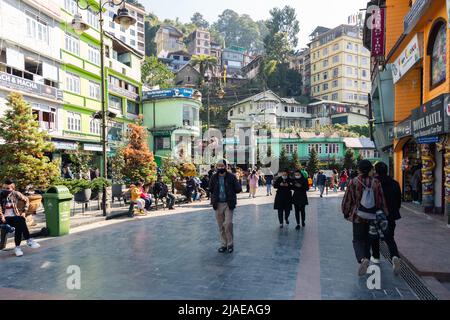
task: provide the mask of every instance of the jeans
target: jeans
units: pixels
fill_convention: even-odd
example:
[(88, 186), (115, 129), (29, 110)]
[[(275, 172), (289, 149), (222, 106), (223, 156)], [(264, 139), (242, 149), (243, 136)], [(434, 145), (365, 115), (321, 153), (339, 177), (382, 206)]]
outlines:
[(25, 240), (31, 239), (30, 238), (30, 236), (28, 228), (26, 224), (26, 221), (24, 217), (20, 216), (16, 216), (12, 217), (5, 217), (6, 223), (7, 224), (15, 228), (15, 244), (16, 246), (20, 246), (22, 239), (22, 235)]
[(152, 200), (150, 199), (144, 199), (145, 203), (145, 208), (146, 210), (150, 210), (150, 208), (152, 204)]
[(294, 205), (295, 209), (295, 216), (297, 224), (298, 225), (300, 225), (300, 212), (301, 214), (301, 221), (303, 225), (305, 222), (305, 218), (306, 214), (305, 209), (305, 205)]
[(233, 210), (230, 210), (227, 203), (219, 202), (216, 212), (216, 218), (219, 230), (219, 234), (222, 247), (233, 246)]
[(278, 216), (280, 224), (283, 224), (283, 212), (284, 214), (284, 218), (287, 222), (290, 215), (290, 209), (278, 209)]
[(266, 184), (267, 194), (272, 194), (272, 185), (271, 183), (268, 183)]
[(369, 230), (369, 223), (353, 223), (353, 245), (356, 258), (359, 264), (362, 259), (369, 259), (371, 254), (370, 255), (370, 251)]
[(173, 194), (169, 193), (166, 196), (167, 206), (169, 209), (174, 207), (175, 201), (175, 196)]
[(323, 196), (324, 191), (325, 187), (324, 185), (318, 185), (319, 190), (320, 192), (320, 196)]
[[(392, 258), (395, 256), (400, 258), (397, 245), (394, 238), (395, 232), (396, 224), (395, 220), (389, 220), (388, 224), (388, 228), (384, 234), (384, 241), (388, 247), (390, 253), (390, 257)], [(380, 245), (379, 241), (380, 240), (371, 242), (372, 254), (374, 258), (379, 259), (380, 257)]]

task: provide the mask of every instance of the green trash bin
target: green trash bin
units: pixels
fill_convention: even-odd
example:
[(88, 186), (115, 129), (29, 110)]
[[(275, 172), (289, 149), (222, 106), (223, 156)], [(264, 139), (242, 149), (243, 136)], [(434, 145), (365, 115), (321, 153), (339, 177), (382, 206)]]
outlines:
[(44, 204), (46, 219), (46, 224), (49, 231), (49, 236), (60, 236), (64, 235), (69, 234), (70, 226), (70, 216), (71, 200), (74, 198), (66, 186), (51, 186), (43, 196), (44, 200)]

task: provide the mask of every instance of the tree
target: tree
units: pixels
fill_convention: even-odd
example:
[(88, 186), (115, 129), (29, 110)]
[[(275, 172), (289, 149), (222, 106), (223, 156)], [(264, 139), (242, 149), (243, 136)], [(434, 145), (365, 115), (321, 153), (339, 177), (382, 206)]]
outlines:
[(279, 168), (282, 170), (289, 168), (290, 164), (289, 157), (288, 159), (287, 153), (284, 147), (281, 150), (279, 158)]
[(292, 168), (295, 170), (297, 170), (301, 168), (301, 163), (299, 159), (298, 153), (296, 152), (292, 154), (292, 156), (290, 166)]
[(329, 164), (329, 168), (330, 170), (334, 170), (334, 169), (338, 171), (339, 172), (340, 172), (342, 168), (341, 164), (337, 162), (337, 159), (335, 155), (333, 155)]
[(278, 33), (281, 33), (286, 35), (289, 44), (291, 48), (297, 47), (298, 41), (298, 34), (300, 30), (299, 23), (295, 10), (295, 9), (289, 6), (286, 6), (282, 9), (274, 8), (270, 11), (271, 17), (266, 23), (266, 26), (270, 35), (272, 36)]
[(71, 151), (69, 153), (69, 159), (71, 164), (72, 170), (76, 178), (81, 179), (87, 178), (93, 157), (92, 153), (85, 151), (79, 143), (77, 150)]
[(145, 55), (148, 56), (156, 56), (157, 54), (157, 48), (155, 40), (157, 31), (158, 31), (161, 25), (161, 23), (156, 15), (149, 13), (145, 18)]
[(356, 167), (354, 153), (353, 149), (349, 148), (348, 148), (345, 153), (344, 160), (344, 168), (348, 170), (354, 169)]
[(36, 189), (45, 189), (55, 181), (60, 175), (59, 162), (50, 162), (50, 160), (45, 154), (53, 151), (54, 147), (47, 132), (40, 129), (39, 123), (36, 119), (29, 104), (23, 99), (22, 95), (15, 93), (11, 93), (7, 98), (7, 104), (8, 108), (2, 118), (0, 118), (0, 137), (6, 142), (0, 145), (0, 181), (9, 178), (14, 180), (19, 190), (25, 190), (27, 186), (31, 185)]
[(199, 71), (202, 77), (201, 80), (201, 84), (205, 83), (204, 82), (203, 76), (204, 76), (206, 72), (212, 68), (213, 66), (217, 64), (217, 58), (215, 57), (202, 54), (198, 55), (193, 55), (191, 59), (191, 62), (192, 66), (199, 66)]
[(121, 147), (116, 150), (116, 154), (112, 157), (110, 157), (109, 162), (111, 165), (112, 181), (115, 183), (123, 183), (124, 178), (124, 174), (123, 174), (125, 166), (124, 149), (124, 147)]
[(174, 75), (169, 69), (166, 65), (158, 61), (157, 57), (153, 56), (149, 57), (146, 57), (144, 62), (141, 68), (142, 73), (141, 75), (141, 79), (143, 83), (151, 87), (155, 86), (159, 86), (161, 88), (166, 88), (171, 87), (173, 83)]
[(264, 44), (266, 55), (270, 60), (274, 60), (280, 63), (286, 63), (287, 61), (288, 55), (292, 52), (292, 48), (285, 33), (277, 33), (273, 34), (268, 34), (264, 40)]
[(193, 24), (198, 28), (203, 29), (207, 29), (209, 26), (209, 22), (205, 20), (202, 14), (198, 12), (195, 12), (191, 18), (190, 21), (191, 19), (192, 24)]
[(127, 135), (128, 144), (123, 151), (125, 165), (122, 172), (124, 176), (134, 182), (143, 179), (146, 183), (150, 183), (156, 181), (156, 165), (153, 154), (149, 150), (147, 143), (147, 137), (146, 128), (142, 126), (142, 115), (135, 124), (128, 124), (129, 131)]
[(313, 176), (319, 169), (319, 161), (316, 149), (314, 148), (312, 148), (310, 153), (309, 158), (306, 169), (310, 176)]

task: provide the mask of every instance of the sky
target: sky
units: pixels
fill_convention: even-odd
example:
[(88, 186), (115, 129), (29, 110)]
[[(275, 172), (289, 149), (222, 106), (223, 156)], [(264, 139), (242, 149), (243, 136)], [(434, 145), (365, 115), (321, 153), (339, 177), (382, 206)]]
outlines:
[(240, 14), (247, 14), (251, 16), (253, 20), (267, 19), (270, 15), (269, 10), (275, 7), (283, 8), (286, 4), (295, 8), (297, 13), (297, 18), (300, 22), (299, 47), (305, 47), (309, 41), (309, 36), (316, 26), (320, 25), (331, 28), (343, 24), (347, 23), (348, 16), (358, 13), (360, 9), (366, 8), (368, 0), (258, 0), (178, 0), (174, 1), (166, 0), (139, 0), (145, 7), (147, 11), (155, 13), (161, 20), (178, 18), (183, 22), (189, 22), (192, 15), (197, 11), (201, 13), (210, 23), (217, 20), (218, 15), (222, 13), (225, 9), (231, 9)]

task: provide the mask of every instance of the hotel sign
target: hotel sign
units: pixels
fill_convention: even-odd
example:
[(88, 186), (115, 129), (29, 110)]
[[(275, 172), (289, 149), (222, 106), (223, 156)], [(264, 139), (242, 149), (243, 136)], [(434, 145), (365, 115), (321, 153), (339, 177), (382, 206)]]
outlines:
[(384, 43), (385, 37), (385, 8), (377, 8), (373, 13), (372, 17), (375, 21), (374, 26), (372, 30), (371, 41), (372, 39), (371, 48), (371, 56), (374, 57), (384, 56), (385, 52), (385, 47)]
[(412, 132), (412, 123), (410, 119), (406, 119), (408, 120), (403, 121), (396, 126), (394, 130), (395, 136), (395, 138), (399, 139), (404, 137), (411, 136)]
[(139, 95), (134, 92), (132, 92), (123, 88), (109, 84), (109, 90), (125, 97), (134, 101), (139, 101)]
[(398, 82), (423, 56), (423, 48), (421, 45), (422, 34), (416, 34), (414, 37), (397, 59), (396, 59), (392, 65), (393, 80), (394, 84)]
[(192, 98), (194, 94), (194, 90), (193, 89), (183, 88), (177, 88), (173, 89), (157, 90), (149, 91), (144, 93), (144, 99), (152, 99), (171, 98), (175, 97), (188, 98)]
[(404, 34), (406, 35), (410, 33), (414, 28), (417, 24), (424, 13), (427, 10), (431, 3), (431, 0), (416, 0), (412, 6), (409, 12), (405, 17), (404, 22)]
[(2, 86), (10, 89), (32, 94), (46, 98), (56, 100), (63, 101), (63, 92), (60, 90), (50, 86), (45, 85), (23, 78), (12, 75), (4, 72), (0, 72), (0, 86)]
[(441, 95), (420, 107), (412, 111), (413, 134), (415, 138), (420, 138), (424, 137), (435, 136), (445, 133), (445, 122), (444, 105), (445, 95)]

